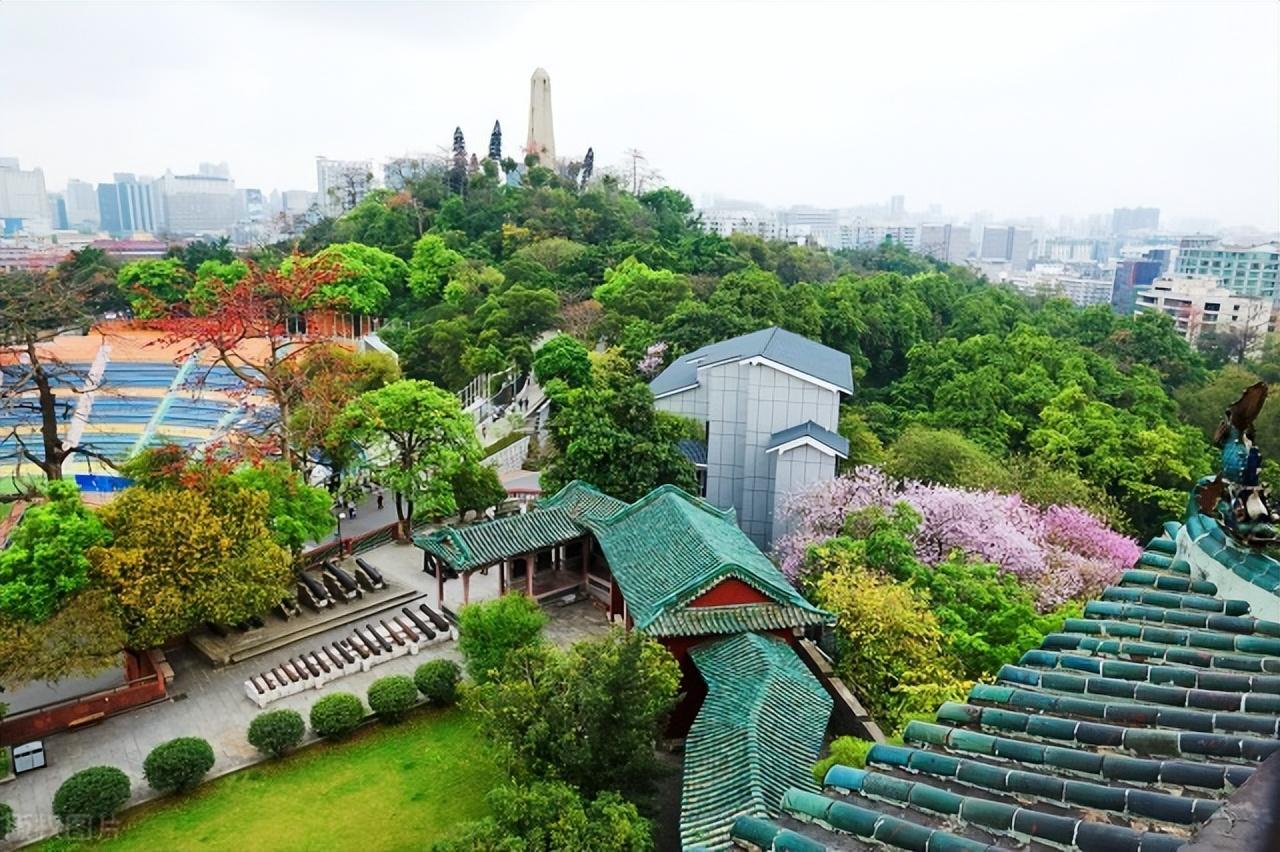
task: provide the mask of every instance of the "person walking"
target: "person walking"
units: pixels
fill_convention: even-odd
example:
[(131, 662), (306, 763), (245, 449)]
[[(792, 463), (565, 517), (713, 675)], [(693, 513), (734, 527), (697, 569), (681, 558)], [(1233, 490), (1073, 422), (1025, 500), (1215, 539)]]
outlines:
[(384, 495), (383, 490), (379, 489), (376, 495), (376, 506), (379, 511), (383, 510), (384, 506)]

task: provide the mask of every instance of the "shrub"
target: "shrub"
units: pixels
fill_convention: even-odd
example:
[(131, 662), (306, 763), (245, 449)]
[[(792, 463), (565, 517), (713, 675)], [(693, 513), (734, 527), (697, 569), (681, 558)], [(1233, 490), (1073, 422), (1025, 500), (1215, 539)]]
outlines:
[(334, 739), (344, 737), (357, 727), (364, 718), (364, 708), (358, 696), (348, 692), (338, 692), (320, 699), (310, 709), (310, 725), (318, 736)]
[(538, 641), (547, 617), (538, 604), (526, 596), (512, 593), (494, 600), (464, 606), (459, 613), (459, 647), (465, 659), (468, 672), (474, 682), (481, 684), (489, 682), (502, 667), (511, 651)]
[(55, 793), (52, 805), (53, 814), (68, 828), (96, 828), (102, 821), (112, 818), (130, 798), (130, 782), (125, 773), (115, 767), (96, 766), (79, 771), (65, 780)]
[(305, 727), (303, 719), (297, 711), (290, 709), (278, 709), (260, 714), (252, 720), (248, 729), (247, 739), (259, 752), (272, 757), (279, 757), (297, 745), (305, 734)]
[(162, 743), (154, 748), (144, 761), (144, 776), (151, 787), (162, 792), (182, 791), (195, 786), (214, 764), (215, 758), (212, 748), (206, 740), (198, 737), (182, 737)]
[(14, 815), (12, 809), (8, 804), (0, 803), (0, 841), (13, 831), (16, 826)]
[(817, 762), (813, 769), (814, 780), (821, 786), (828, 771), (835, 765), (842, 765), (860, 769), (865, 768), (867, 757), (875, 742), (851, 736), (844, 736), (836, 739), (831, 742), (828, 756)]
[(369, 688), (367, 695), (370, 708), (383, 721), (392, 722), (400, 720), (417, 702), (418, 692), (414, 679), (404, 675), (392, 675), (375, 680)]
[(437, 659), (428, 662), (418, 667), (414, 674), (414, 684), (431, 705), (440, 706), (449, 706), (455, 704), (458, 698), (458, 687), (461, 677), (460, 667), (453, 660)]

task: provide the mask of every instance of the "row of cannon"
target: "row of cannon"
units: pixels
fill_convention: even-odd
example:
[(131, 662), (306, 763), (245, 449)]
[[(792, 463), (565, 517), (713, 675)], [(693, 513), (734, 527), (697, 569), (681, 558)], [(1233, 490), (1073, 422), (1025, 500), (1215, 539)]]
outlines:
[(245, 681), (245, 691), (248, 698), (261, 708), (278, 699), (309, 689), (317, 689), (345, 675), (368, 670), (384, 662), (406, 655), (416, 655), (422, 647), (456, 638), (456, 629), (440, 614), (424, 603), (402, 607), (399, 614), (389, 613), (355, 628), (344, 638), (320, 646), (314, 650), (292, 657)]
[(297, 577), (295, 601), (285, 600), (279, 606), (281, 614), (288, 618), (300, 613), (299, 604), (314, 612), (318, 612), (336, 603), (347, 603), (361, 597), (367, 592), (385, 589), (386, 583), (380, 571), (361, 557), (355, 559), (355, 568), (350, 573), (333, 560), (325, 560), (317, 576), (307, 572), (300, 572)]

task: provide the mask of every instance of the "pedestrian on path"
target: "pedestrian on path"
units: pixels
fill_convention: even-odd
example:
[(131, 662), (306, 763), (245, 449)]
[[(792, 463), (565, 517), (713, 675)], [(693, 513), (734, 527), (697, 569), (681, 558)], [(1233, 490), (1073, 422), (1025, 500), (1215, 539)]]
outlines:
[(376, 504), (377, 510), (381, 511), (384, 507), (384, 494), (381, 489), (377, 492), (376, 499)]

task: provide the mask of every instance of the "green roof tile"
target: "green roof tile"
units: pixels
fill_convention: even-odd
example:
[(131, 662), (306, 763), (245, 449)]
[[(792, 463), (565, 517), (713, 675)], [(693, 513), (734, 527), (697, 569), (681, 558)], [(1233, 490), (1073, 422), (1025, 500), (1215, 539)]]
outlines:
[(707, 685), (707, 695), (686, 740), (681, 827), (682, 845), (722, 849), (728, 844), (730, 829), (738, 817), (776, 815), (783, 795), (791, 787), (815, 791), (810, 769), (817, 757), (834, 702), (786, 642), (757, 633), (745, 633), (695, 646), (689, 653)]

